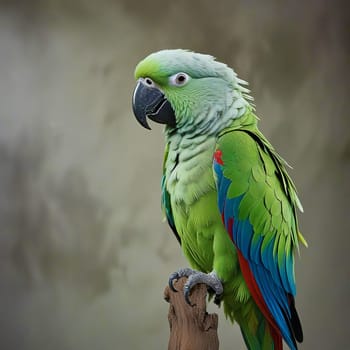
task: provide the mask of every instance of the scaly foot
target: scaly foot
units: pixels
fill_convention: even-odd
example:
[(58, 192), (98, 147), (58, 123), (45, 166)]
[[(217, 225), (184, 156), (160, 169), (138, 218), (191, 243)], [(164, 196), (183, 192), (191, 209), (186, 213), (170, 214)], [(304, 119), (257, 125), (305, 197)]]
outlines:
[(173, 291), (177, 292), (173, 284), (174, 281), (182, 277), (187, 277), (188, 279), (184, 286), (184, 294), (186, 302), (190, 305), (192, 305), (190, 301), (189, 297), (191, 290), (195, 285), (203, 283), (207, 285), (210, 291), (215, 293), (214, 302), (219, 305), (220, 303), (223, 292), (223, 287), (221, 282), (214, 271), (208, 274), (188, 268), (184, 268), (172, 273), (169, 277), (169, 286)]

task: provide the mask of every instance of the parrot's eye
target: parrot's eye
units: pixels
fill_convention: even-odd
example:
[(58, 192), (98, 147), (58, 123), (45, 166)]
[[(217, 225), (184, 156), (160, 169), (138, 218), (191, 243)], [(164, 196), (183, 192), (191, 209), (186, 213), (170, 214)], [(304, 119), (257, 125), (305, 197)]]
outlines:
[(176, 86), (181, 86), (185, 85), (188, 82), (190, 77), (186, 73), (180, 72), (170, 77), (170, 84)]

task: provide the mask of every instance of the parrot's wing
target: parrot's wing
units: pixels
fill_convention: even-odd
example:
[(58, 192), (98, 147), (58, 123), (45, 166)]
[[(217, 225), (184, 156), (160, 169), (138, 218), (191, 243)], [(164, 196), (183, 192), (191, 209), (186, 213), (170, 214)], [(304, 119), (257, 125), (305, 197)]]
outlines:
[(165, 152), (163, 164), (163, 173), (161, 185), (161, 189), (162, 193), (161, 200), (162, 208), (168, 223), (172, 230), (176, 238), (180, 244), (181, 246), (181, 239), (176, 229), (172, 212), (170, 197), (170, 196), (166, 188), (166, 184), (165, 179), (166, 181), (165, 172), (165, 166), (168, 154), (168, 145), (167, 143), (165, 150)]
[(227, 231), (237, 249), (242, 273), (254, 300), (271, 325), (281, 332), (287, 343), (295, 346), (295, 339), (302, 341), (302, 329), (294, 305), (294, 296), (296, 291), (294, 273), (294, 248), (298, 246), (298, 238), (303, 239), (298, 231), (295, 208), (300, 205), (292, 182), (284, 168), (284, 161), (277, 154), (269, 143), (260, 132), (247, 129), (228, 129), (218, 137), (213, 164), (218, 194), (218, 205)]

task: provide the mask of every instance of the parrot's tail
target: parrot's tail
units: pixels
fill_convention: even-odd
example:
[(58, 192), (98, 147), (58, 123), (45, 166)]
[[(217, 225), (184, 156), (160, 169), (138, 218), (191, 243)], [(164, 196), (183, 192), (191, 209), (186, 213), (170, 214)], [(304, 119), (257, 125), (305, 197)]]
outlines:
[(282, 338), (281, 334), (276, 331), (273, 327), (269, 326), (271, 335), (273, 340), (274, 348), (272, 349), (277, 350), (283, 350)]
[(268, 322), (259, 310), (255, 310), (254, 316), (250, 317), (247, 322), (241, 322), (240, 325), (241, 331), (246, 345), (249, 350), (283, 350), (282, 339), (281, 334), (274, 329), (274, 327), (270, 326)]

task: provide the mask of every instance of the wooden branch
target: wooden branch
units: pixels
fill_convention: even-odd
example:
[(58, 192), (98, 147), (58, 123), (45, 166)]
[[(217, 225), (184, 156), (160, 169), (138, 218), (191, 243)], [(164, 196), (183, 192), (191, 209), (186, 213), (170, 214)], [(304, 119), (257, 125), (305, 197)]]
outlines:
[(174, 283), (174, 287), (180, 292), (173, 292), (168, 286), (165, 288), (164, 295), (165, 300), (170, 303), (168, 317), (170, 329), (170, 336), (168, 346), (168, 350), (215, 350), (219, 349), (219, 342), (217, 333), (218, 321), (218, 314), (208, 314), (206, 310), (206, 303), (207, 287), (203, 284), (198, 285), (193, 288), (191, 292), (190, 299), (193, 306), (188, 305), (184, 298), (183, 288), (187, 278), (182, 278)]

